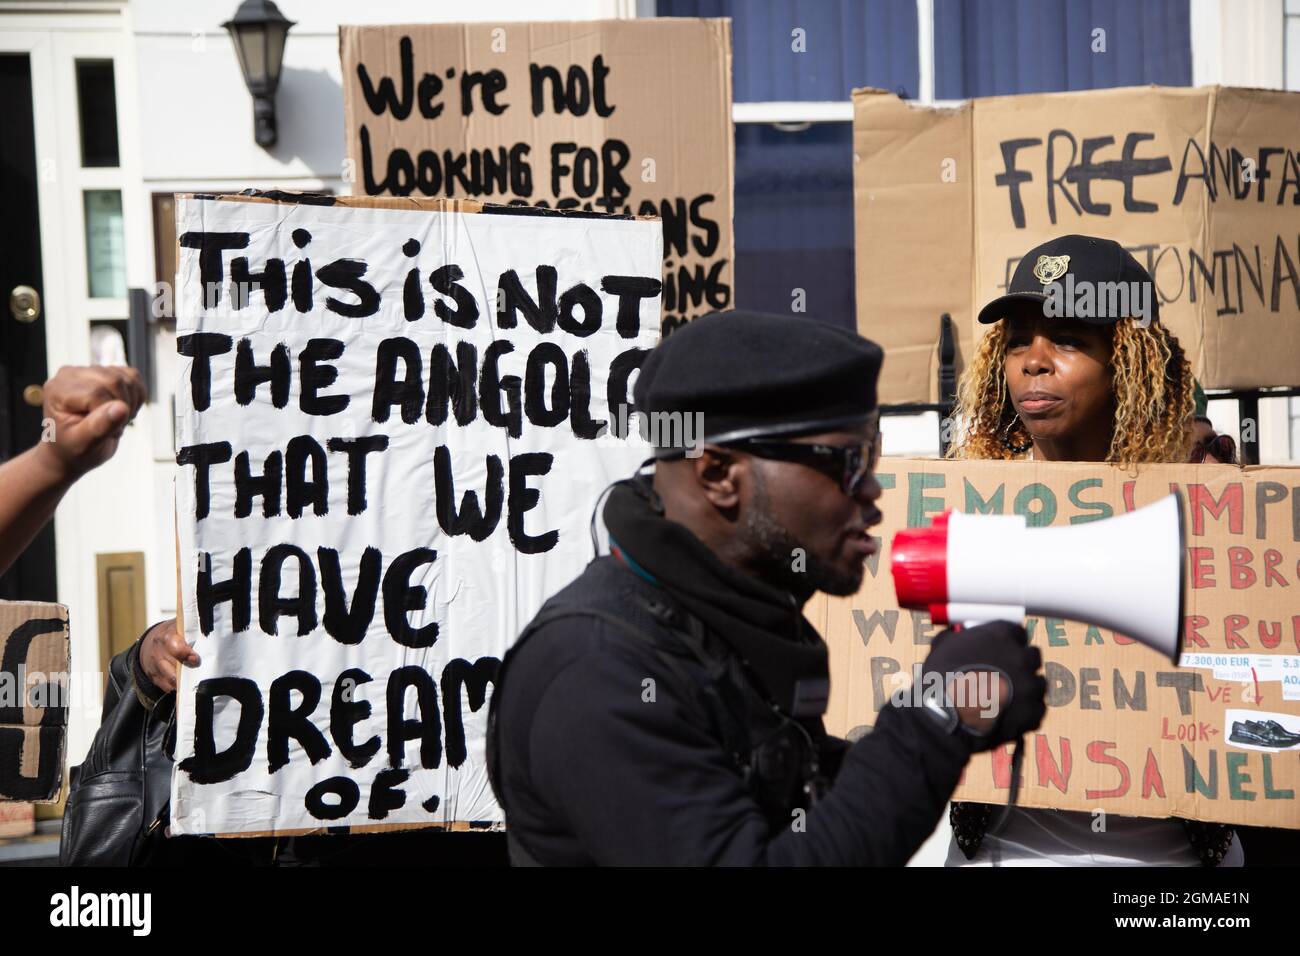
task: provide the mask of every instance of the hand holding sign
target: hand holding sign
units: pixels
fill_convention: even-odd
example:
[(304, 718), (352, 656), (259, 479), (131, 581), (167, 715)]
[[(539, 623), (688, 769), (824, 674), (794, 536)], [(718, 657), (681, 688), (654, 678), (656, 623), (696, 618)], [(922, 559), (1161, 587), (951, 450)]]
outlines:
[(177, 663), (196, 668), (201, 661), (200, 657), (184, 639), (177, 627), (177, 619), (173, 619), (155, 624), (146, 632), (140, 647), (140, 665), (145, 674), (154, 685), (164, 692), (174, 691), (177, 686)]

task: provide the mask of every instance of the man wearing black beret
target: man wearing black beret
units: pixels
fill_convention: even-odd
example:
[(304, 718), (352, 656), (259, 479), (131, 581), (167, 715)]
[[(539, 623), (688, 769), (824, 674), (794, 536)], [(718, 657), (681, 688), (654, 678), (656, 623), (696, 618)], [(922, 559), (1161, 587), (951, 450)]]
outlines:
[(944, 678), (925, 687), (950, 687), (953, 675), (974, 670), (992, 672), (998, 697), (986, 708), (956, 706), (950, 693), (925, 693), (923, 706), (886, 705), (871, 732), (853, 744), (827, 735), (821, 722), (830, 690), (826, 645), (800, 612), (812, 593), (853, 594), (861, 584), (881, 490), (873, 474), (879, 451), (876, 381), (882, 358), (879, 346), (848, 332), (803, 319), (737, 312), (703, 317), (675, 332), (648, 356), (633, 391), (639, 413), (703, 417), (703, 448), (657, 447), (654, 470), (615, 484), (603, 509), (611, 549), (545, 605), (504, 660), (494, 693), (489, 733), (489, 771), (506, 815), (512, 861), (536, 864), (903, 864), (933, 831), (971, 753), (1009, 741), (1038, 726), (1045, 709), (1039, 654), (1018, 625), (994, 623), (936, 637), (924, 670)]

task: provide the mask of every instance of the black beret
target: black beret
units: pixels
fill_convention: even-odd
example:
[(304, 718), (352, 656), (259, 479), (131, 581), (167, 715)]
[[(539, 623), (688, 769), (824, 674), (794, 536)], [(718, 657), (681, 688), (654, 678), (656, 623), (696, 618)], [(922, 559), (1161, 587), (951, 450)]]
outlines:
[(811, 319), (744, 311), (712, 313), (687, 323), (666, 337), (646, 358), (634, 388), (635, 409), (640, 413), (677, 412), (703, 415), (703, 442), (722, 443), (758, 436), (807, 434), (854, 427), (865, 422), (877, 406), (877, 379), (883, 358), (880, 346), (849, 331)]

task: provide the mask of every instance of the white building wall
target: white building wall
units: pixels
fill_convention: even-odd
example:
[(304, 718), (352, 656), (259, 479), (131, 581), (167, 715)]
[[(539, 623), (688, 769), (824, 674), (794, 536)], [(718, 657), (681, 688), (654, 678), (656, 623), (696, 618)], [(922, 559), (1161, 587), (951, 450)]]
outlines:
[(253, 140), (252, 98), (246, 92), (233, 46), (221, 23), (233, 15), (238, 0), (133, 0), (131, 6), (136, 57), (139, 64), (139, 111), (151, 120), (143, 135), (146, 147), (140, 175), (148, 185), (204, 182), (209, 189), (292, 183), (325, 186), (341, 191), (344, 152), (343, 103), (337, 33), (340, 23), (390, 24), (446, 21), (579, 20), (617, 17), (628, 12), (628, 4), (612, 0), (375, 0), (279, 0), (278, 7), (295, 25), (289, 32), (277, 102), (279, 143), (266, 151)]

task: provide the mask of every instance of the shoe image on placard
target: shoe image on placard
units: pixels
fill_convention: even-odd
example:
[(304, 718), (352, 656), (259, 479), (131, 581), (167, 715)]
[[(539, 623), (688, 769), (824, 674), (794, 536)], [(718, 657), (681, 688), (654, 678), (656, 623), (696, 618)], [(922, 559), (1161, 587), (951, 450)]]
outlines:
[(1230, 742), (1271, 748), (1286, 749), (1297, 746), (1300, 742), (1300, 733), (1288, 731), (1276, 721), (1272, 720), (1257, 721), (1247, 720), (1233, 722), (1231, 734), (1229, 738)]

